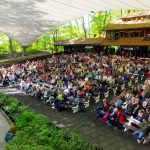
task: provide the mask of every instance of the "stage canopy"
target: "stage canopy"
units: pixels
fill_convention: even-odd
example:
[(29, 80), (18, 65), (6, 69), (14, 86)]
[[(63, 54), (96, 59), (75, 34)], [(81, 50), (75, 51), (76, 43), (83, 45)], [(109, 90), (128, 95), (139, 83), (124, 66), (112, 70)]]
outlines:
[(94, 12), (102, 10), (126, 9), (138, 9), (149, 10), (150, 8), (150, 0), (0, 0), (0, 32), (2, 32), (7, 35), (19, 42), (21, 45), (26, 46), (30, 44), (37, 38), (43, 34), (50, 30), (52, 30), (64, 24), (73, 19), (82, 17), (83, 16), (90, 13), (90, 12)]

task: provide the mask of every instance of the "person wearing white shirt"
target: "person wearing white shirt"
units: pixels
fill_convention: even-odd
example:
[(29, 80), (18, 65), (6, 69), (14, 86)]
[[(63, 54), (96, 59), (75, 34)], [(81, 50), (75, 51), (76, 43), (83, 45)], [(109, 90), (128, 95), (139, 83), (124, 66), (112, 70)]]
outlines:
[(107, 78), (107, 82), (110, 83), (112, 82), (112, 76), (108, 76)]
[(72, 83), (70, 81), (68, 84), (68, 88), (71, 89), (72, 87)]
[(69, 92), (69, 88), (65, 88), (64, 90), (64, 94), (68, 94)]
[(10, 74), (9, 77), (10, 82), (11, 84), (15, 82), (15, 78), (14, 74)]
[(24, 80), (21, 79), (20, 83), (19, 84), (20, 90), (22, 91), (26, 84), (24, 81)]
[(107, 80), (108, 77), (105, 75), (103, 76), (103, 80)]

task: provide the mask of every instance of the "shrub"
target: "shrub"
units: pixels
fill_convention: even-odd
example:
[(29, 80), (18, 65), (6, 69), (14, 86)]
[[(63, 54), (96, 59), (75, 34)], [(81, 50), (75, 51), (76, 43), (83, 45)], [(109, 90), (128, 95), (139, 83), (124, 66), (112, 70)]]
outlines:
[(11, 103), (11, 99), (6, 95), (2, 93), (0, 93), (0, 106), (2, 107), (10, 104)]
[(49, 124), (47, 119), (44, 115), (37, 114), (32, 110), (27, 107), (23, 106), (21, 106), (17, 99), (12, 98), (0, 93), (0, 104), (8, 114), (12, 115), (16, 115), (15, 121), (14, 119), (17, 129), (17, 130), (14, 137), (11, 141), (9, 141), (5, 148), (5, 150), (14, 150), (12, 149), (19, 150), (92, 150), (96, 149), (94, 147), (83, 140), (76, 134), (67, 130), (61, 130), (56, 127), (52, 124)]
[(9, 146), (7, 145), (5, 149), (10, 150), (55, 150), (50, 146), (36, 145), (33, 146), (29, 145), (13, 145), (9, 144)]
[(11, 115), (14, 113), (18, 112), (19, 102), (15, 99), (10, 101), (12, 102), (8, 105), (8, 103), (4, 108), (5, 112)]
[(35, 112), (31, 111), (25, 111), (23, 112), (17, 117), (15, 121), (17, 126), (19, 129), (24, 128), (30, 126), (34, 126), (33, 130), (35, 130), (35, 127), (39, 126), (37, 127), (39, 127), (46, 124), (48, 125), (46, 117), (45, 117), (41, 115), (37, 115)]

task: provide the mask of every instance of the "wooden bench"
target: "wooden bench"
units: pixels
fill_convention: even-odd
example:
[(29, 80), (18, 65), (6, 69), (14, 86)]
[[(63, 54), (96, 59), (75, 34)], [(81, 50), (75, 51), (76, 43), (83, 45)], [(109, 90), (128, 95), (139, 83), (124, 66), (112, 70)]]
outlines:
[(126, 118), (127, 120), (124, 124), (125, 129), (124, 130), (124, 131), (133, 130), (131, 131), (136, 131), (140, 128), (141, 122), (137, 120), (131, 116), (132, 117), (128, 117)]
[(109, 89), (108, 91), (104, 93), (104, 95), (105, 99), (109, 97)]
[(96, 104), (97, 103), (100, 101), (100, 94), (96, 95), (98, 96), (93, 96), (93, 98)]
[(121, 90), (124, 90), (125, 88), (125, 84), (121, 85)]
[(80, 102), (83, 103), (84, 107), (84, 108), (88, 108), (90, 105), (90, 96), (87, 97), (83, 98), (82, 98)]
[(79, 105), (75, 105), (77, 106), (70, 104), (68, 101), (65, 106), (67, 108), (71, 109), (73, 113), (75, 113), (79, 111)]

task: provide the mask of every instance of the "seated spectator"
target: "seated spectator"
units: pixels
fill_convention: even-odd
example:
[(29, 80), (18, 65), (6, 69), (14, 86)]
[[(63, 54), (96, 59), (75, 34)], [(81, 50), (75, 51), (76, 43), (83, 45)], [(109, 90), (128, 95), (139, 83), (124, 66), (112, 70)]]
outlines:
[(24, 91), (28, 94), (31, 93), (32, 89), (32, 83), (30, 83), (26, 84), (26, 86), (24, 87)]
[(143, 115), (142, 118), (143, 119), (148, 120), (148, 119), (150, 112), (149, 108), (145, 108), (147, 109), (145, 110)]
[(109, 109), (109, 105), (107, 103), (106, 99), (103, 99), (103, 104), (102, 102), (101, 106), (96, 109), (97, 115), (98, 118), (102, 118), (108, 110)]
[(142, 122), (144, 113), (144, 112), (145, 111), (140, 109), (138, 112), (137, 117), (134, 118), (136, 119), (141, 122)]
[(120, 108), (115, 108), (113, 112), (114, 113), (111, 113), (109, 118), (108, 118), (106, 122), (108, 123), (106, 124), (112, 125), (115, 129), (118, 128), (119, 125), (124, 123), (123, 116)]
[(127, 100), (125, 109), (123, 109), (123, 113), (128, 116), (132, 116), (134, 109), (134, 108), (129, 100), (128, 102)]
[(142, 104), (143, 109), (146, 109), (148, 107), (150, 100), (146, 99), (145, 99)]
[(121, 107), (123, 103), (123, 101), (119, 98), (121, 97), (117, 97), (117, 101), (115, 103), (115, 107), (117, 108), (121, 108)]
[(127, 92), (125, 96), (125, 99), (130, 100), (131, 100), (132, 96), (132, 95), (128, 89)]
[(148, 120), (147, 122), (144, 118), (143, 121), (142, 121), (140, 129), (134, 132), (133, 135), (137, 140), (138, 143), (140, 143), (144, 140), (142, 138), (147, 134), (150, 132), (150, 126), (148, 122)]
[(3, 86), (8, 86), (9, 84), (9, 76), (8, 78), (7, 74), (3, 80)]
[[(67, 54), (69, 55), (62, 54), (58, 56), (36, 61), (27, 61), (21, 64), (13, 65), (7, 68), (1, 67), (0, 70), (0, 82), (5, 86), (16, 84), (20, 87), (21, 90), (34, 97), (42, 100), (59, 111), (71, 106), (81, 106), (84, 110), (84, 103), (90, 100), (85, 95), (90, 95), (93, 97), (97, 97), (97, 95), (104, 96), (109, 100), (108, 95), (107, 97), (108, 91), (110, 96), (113, 94), (113, 98), (109, 103), (105, 98), (100, 106), (96, 109), (97, 115), (98, 117), (102, 118), (102, 122), (112, 126), (116, 128), (121, 124), (123, 124), (124, 120), (122, 116), (127, 117), (133, 116), (136, 120), (142, 121), (143, 119), (147, 120), (149, 115), (150, 103), (148, 99), (150, 96), (150, 92), (149, 65), (145, 61), (126, 58), (123, 58), (119, 56), (114, 57), (110, 56), (102, 56), (100, 57), (92, 52), (93, 53), (85, 53)], [(139, 79), (143, 82), (143, 86), (139, 85), (135, 85), (135, 80), (138, 84), (138, 74), (142, 77)], [(114, 92), (111, 94), (112, 90)], [(142, 110), (144, 112), (139, 112)], [(132, 86), (130, 90), (131, 84)]]
[(135, 105), (139, 103), (139, 95), (134, 96), (136, 97), (132, 97), (131, 101), (132, 105)]
[(140, 109), (141, 108), (139, 103), (137, 103), (137, 104), (133, 106), (133, 110), (132, 115), (135, 119), (136, 116), (137, 118), (138, 112)]

